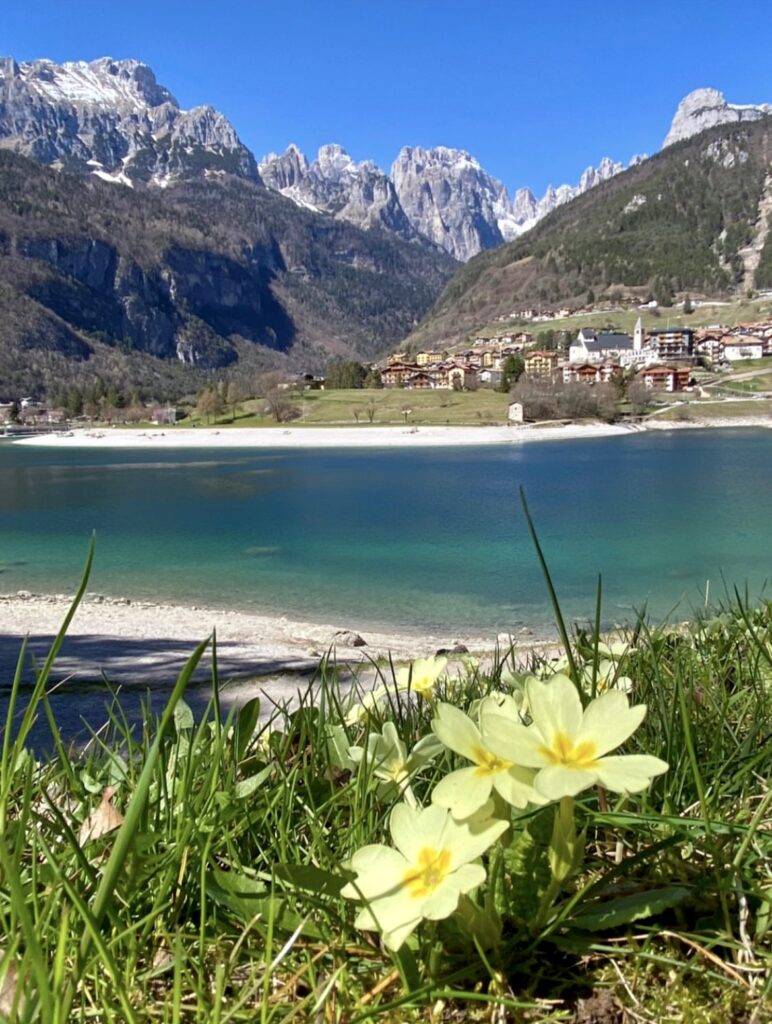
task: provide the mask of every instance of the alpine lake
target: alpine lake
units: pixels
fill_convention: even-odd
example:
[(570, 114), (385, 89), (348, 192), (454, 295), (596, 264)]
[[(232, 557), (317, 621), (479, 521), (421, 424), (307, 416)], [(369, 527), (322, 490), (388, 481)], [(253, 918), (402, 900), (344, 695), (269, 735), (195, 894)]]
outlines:
[(710, 430), (640, 433), (617, 437), (468, 448), (273, 451), (250, 449), (180, 451), (50, 448), (0, 443), (0, 592), (71, 593), (77, 588), (92, 532), (96, 534), (96, 558), (89, 591), (116, 597), (250, 610), (361, 629), (377, 626), (405, 633), (514, 634), (526, 628), (538, 636), (554, 632), (549, 596), (520, 501), (524, 492), (566, 619), (585, 623), (593, 619), (599, 576), (602, 580), (604, 626), (631, 620), (643, 607), (656, 621), (686, 619), (709, 598), (718, 599), (736, 586), (754, 600), (765, 593), (771, 559), (772, 430)]

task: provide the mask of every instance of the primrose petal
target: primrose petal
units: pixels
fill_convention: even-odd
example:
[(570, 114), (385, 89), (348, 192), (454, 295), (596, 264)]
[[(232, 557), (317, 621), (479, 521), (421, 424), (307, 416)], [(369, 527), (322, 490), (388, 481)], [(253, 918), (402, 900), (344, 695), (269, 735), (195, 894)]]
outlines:
[(604, 757), (600, 760), (598, 769), (599, 781), (610, 790), (621, 793), (633, 793), (642, 791), (650, 784), (653, 778), (667, 771), (670, 766), (664, 761), (651, 755), (621, 755)]
[(584, 714), (581, 726), (576, 737), (577, 744), (591, 741), (595, 744), (597, 756), (601, 756), (621, 745), (634, 733), (645, 717), (647, 709), (643, 704), (630, 707), (627, 696), (619, 690), (610, 690), (590, 703)]
[(578, 731), (582, 720), (582, 705), (576, 686), (567, 676), (559, 674), (544, 682), (535, 681), (528, 684), (527, 693), (531, 715), (534, 723), (545, 737), (559, 731), (573, 739)]
[(507, 803), (519, 809), (523, 809), (529, 804), (540, 804), (545, 802), (544, 798), (534, 789), (535, 771), (514, 764), (508, 771), (496, 775), (492, 781), (493, 787)]
[(599, 777), (599, 773), (596, 769), (571, 767), (561, 764), (556, 764), (545, 768), (538, 772), (534, 785), (537, 792), (551, 801), (558, 800), (567, 796), (574, 796), (595, 784)]
[(438, 806), (449, 809), (456, 818), (467, 818), (484, 805), (490, 796), (492, 787), (492, 777), (488, 775), (481, 775), (475, 765), (455, 771), (444, 777), (435, 787), (432, 793), (432, 802)]
[(545, 741), (539, 729), (533, 725), (527, 727), (499, 714), (491, 713), (485, 715), (482, 724), (482, 733), (486, 747), (498, 756), (525, 767), (539, 768), (549, 763), (542, 752)]
[(449, 749), (469, 759), (474, 761), (474, 750), (480, 746), (480, 733), (472, 720), (463, 712), (452, 705), (442, 702), (437, 707), (436, 714), (432, 722), (432, 730), (439, 740)]

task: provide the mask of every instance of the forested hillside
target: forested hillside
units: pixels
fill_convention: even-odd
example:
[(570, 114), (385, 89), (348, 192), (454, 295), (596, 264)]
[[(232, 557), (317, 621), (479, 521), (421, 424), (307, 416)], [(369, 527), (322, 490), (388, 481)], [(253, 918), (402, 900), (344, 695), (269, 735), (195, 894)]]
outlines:
[(772, 198), (772, 118), (754, 123), (714, 129), (675, 145), (591, 190), (553, 213), (520, 239), (473, 259), (459, 271), (411, 340), (423, 344), (439, 338), (459, 338), (497, 317), (526, 306), (582, 305), (625, 288), (667, 304), (678, 291), (716, 295), (772, 286), (772, 245), (763, 208)]
[(177, 393), (187, 380), (194, 387), (213, 368), (272, 366), (318, 369), (333, 355), (367, 358), (379, 356), (411, 329), (437, 296), (456, 264), (427, 243), (402, 241), (376, 228), (366, 231), (304, 209), (253, 182), (223, 176), (183, 183), (167, 190), (139, 190), (51, 170), (12, 153), (0, 152), (0, 394), (44, 393), (64, 376), (138, 384), (158, 395)]

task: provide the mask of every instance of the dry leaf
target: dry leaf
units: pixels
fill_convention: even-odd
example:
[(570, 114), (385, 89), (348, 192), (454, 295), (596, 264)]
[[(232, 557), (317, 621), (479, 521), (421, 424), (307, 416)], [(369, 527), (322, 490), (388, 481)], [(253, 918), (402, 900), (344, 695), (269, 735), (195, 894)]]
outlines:
[[(3, 958), (3, 950), (0, 948), (0, 975), (2, 979), (0, 983), (0, 1015), (2, 1019), (10, 1021), (19, 1019), (24, 1009), (24, 995), (17, 996), (17, 990), (19, 983), (17, 966), (13, 960), (5, 964)], [(14, 1005), (17, 1010), (14, 1014)]]
[(124, 817), (117, 808), (112, 805), (111, 800), (115, 792), (114, 787), (108, 787), (103, 790), (101, 801), (97, 808), (83, 821), (80, 831), (79, 840), (81, 847), (87, 842), (98, 838), (118, 828), (123, 823)]

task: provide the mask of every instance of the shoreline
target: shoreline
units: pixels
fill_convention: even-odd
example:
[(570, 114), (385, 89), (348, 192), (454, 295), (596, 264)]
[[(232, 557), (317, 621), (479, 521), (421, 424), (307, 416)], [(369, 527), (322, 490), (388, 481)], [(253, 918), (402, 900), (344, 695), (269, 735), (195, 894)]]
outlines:
[[(515, 634), (465, 635), (454, 633), (410, 633), (359, 628), (354, 620), (325, 624), (258, 613), (87, 595), (75, 613), (57, 663), (56, 677), (75, 682), (92, 682), (104, 676), (117, 683), (154, 683), (162, 685), (172, 682), (198, 643), (216, 630), (217, 656), (222, 679), (237, 678), (244, 680), (290, 675), (310, 677), (329, 651), (342, 665), (369, 665), (374, 661), (407, 661), (463, 645), (471, 656), (489, 656), (497, 646), (514, 645), (519, 652), (555, 647), (555, 639), (527, 630)], [(31, 656), (41, 663), (60, 627), (73, 599), (67, 595), (44, 595), (22, 592), (0, 595), (0, 680), (10, 683), (24, 636), (28, 636), (28, 665)], [(353, 643), (356, 634), (364, 640), (362, 647)], [(209, 677), (208, 667), (198, 677)]]
[(65, 434), (50, 433), (12, 439), (15, 444), (46, 447), (111, 448), (137, 449), (148, 448), (253, 448), (257, 449), (332, 448), (405, 448), (479, 446), (528, 443), (538, 441), (611, 436), (630, 433), (630, 427), (599, 423), (591, 424), (520, 428), (513, 426), (424, 426), (418, 427), (386, 426), (255, 428), (251, 427), (149, 428), (144, 430), (110, 427), (102, 429), (78, 428)]
[(636, 424), (571, 424), (551, 426), (463, 426), (379, 427), (373, 426), (265, 428), (236, 427), (210, 428), (150, 428), (142, 430), (112, 427), (104, 428), (77, 428), (64, 434), (53, 433), (8, 438), (13, 444), (53, 448), (166, 449), (233, 448), (271, 449), (327, 449), (465, 447), (500, 445), (516, 446), (538, 442), (587, 439), (666, 430), (701, 429), (772, 428), (772, 417), (696, 418), (692, 420), (664, 420), (654, 417)]

